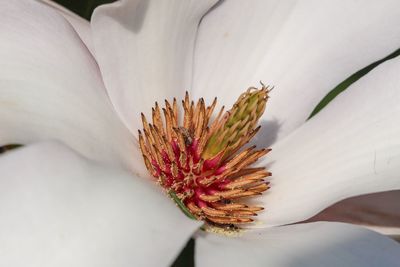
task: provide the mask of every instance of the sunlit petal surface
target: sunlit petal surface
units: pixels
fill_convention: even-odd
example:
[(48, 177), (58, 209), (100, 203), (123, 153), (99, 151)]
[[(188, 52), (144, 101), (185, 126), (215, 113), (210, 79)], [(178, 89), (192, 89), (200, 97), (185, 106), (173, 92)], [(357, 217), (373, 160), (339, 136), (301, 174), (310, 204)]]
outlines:
[(56, 143), (40, 143), (13, 151), (0, 156), (0, 238), (0, 266), (38, 266), (42, 267), (65, 266), (90, 267), (105, 266), (156, 266), (169, 266), (191, 235), (199, 227), (199, 222), (186, 218), (165, 195), (145, 181), (120, 170), (108, 168), (88, 160), (63, 145)]
[(53, 8), (57, 11), (68, 20), (85, 44), (89, 50), (93, 53), (93, 43), (91, 35), (91, 31), (89, 21), (86, 20), (69, 10), (60, 5), (59, 5), (52, 0), (36, 0), (38, 1)]
[(261, 198), (266, 210), (261, 216), (266, 225), (276, 225), (305, 220), (327, 207), (340, 200), (357, 195), (375, 192), (399, 189), (400, 185), (399, 173), (400, 169), (400, 101), (399, 79), (400, 59), (393, 59), (382, 64), (369, 74), (365, 76), (340, 95), (322, 111), (286, 138), (272, 147), (272, 151), (269, 157), (259, 164), (267, 165), (272, 172), (271, 183), (271, 189)]
[(194, 97), (205, 97), (209, 102), (216, 95), (224, 105), (233, 102), (237, 94), (250, 86), (258, 86), (260, 79), (265, 83), (276, 87), (271, 94), (271, 100), (262, 121), (264, 128), (260, 133), (259, 144), (270, 145), (276, 140), (285, 136), (303, 123), (320, 100), (334, 87), (353, 73), (373, 62), (386, 56), (398, 48), (400, 41), (400, 34), (396, 26), (400, 24), (400, 1), (391, 0), (378, 3), (372, 0), (366, 1), (340, 1), (318, 0), (296, 1), (262, 0), (247, 1), (234, 0), (222, 2), (204, 17), (200, 26), (195, 53), (194, 79), (192, 85)]
[(96, 55), (108, 92), (117, 111), (131, 131), (135, 134), (140, 126), (140, 112), (146, 111), (157, 101), (162, 102), (166, 99), (183, 96), (185, 91), (190, 89), (189, 85), (192, 77), (192, 70), (193, 48), (199, 22), (204, 13), (214, 4), (217, 0), (202, 0), (144, 1), (137, 0), (129, 1), (125, 0), (108, 5), (101, 6), (96, 9), (92, 18), (92, 28)]
[(202, 235), (197, 240), (195, 250), (196, 266), (200, 267), (213, 266), (221, 266), (240, 267), (244, 266), (261, 267), (269, 266), (280, 267), (335, 267), (340, 266), (363, 267), (396, 267), (400, 261), (400, 245), (393, 240), (369, 230), (342, 223), (323, 223), (319, 222), (271, 228), (262, 232), (255, 232), (239, 238), (229, 238), (211, 235)]
[(116, 165), (123, 165), (130, 168), (141, 169), (141, 164), (135, 166), (135, 154), (138, 150), (129, 132), (119, 119), (112, 106), (105, 90), (97, 64), (85, 45), (69, 22), (55, 10), (35, 1), (18, 0), (2, 2), (0, 12), (0, 119), (1, 123), (0, 140), (0, 145), (12, 143), (24, 144), (41, 140), (53, 139), (62, 141), (83, 154), (89, 158)]

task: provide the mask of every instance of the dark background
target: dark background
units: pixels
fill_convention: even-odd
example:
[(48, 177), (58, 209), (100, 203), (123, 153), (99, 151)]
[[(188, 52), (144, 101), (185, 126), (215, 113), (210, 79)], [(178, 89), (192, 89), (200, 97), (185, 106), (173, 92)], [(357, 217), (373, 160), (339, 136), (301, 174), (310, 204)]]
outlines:
[(89, 20), (92, 13), (95, 8), (99, 5), (113, 2), (116, 0), (63, 0), (54, 0), (54, 2), (56, 2), (72, 11), (77, 14)]

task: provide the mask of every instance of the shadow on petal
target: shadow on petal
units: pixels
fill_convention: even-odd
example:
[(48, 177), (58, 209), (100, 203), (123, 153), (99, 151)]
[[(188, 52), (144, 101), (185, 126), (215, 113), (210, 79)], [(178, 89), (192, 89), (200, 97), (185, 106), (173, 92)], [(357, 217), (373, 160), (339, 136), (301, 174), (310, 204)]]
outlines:
[(307, 222), (322, 221), (335, 221), (367, 226), (384, 234), (399, 236), (400, 234), (400, 190), (395, 190), (393, 191), (388, 191), (363, 195), (350, 198), (340, 201), (329, 207), (306, 221)]
[(281, 127), (282, 123), (281, 123), (276, 119), (267, 119), (269, 120), (262, 119), (259, 124), (261, 127), (260, 131), (256, 134), (256, 136), (252, 139), (251, 144), (253, 144), (260, 148), (265, 147), (269, 147), (273, 144), (274, 144), (277, 139), (278, 133)]

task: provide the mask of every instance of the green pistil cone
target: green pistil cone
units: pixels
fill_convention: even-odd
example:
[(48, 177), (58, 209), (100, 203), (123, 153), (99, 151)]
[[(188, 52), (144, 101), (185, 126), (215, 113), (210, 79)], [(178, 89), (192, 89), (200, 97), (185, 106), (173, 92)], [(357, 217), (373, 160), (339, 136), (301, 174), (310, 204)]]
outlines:
[(243, 94), (239, 98), (233, 106), (231, 110), (225, 114), (225, 123), (215, 130), (210, 137), (203, 151), (202, 155), (204, 159), (209, 159), (224, 151), (222, 157), (223, 159), (225, 157), (248, 141), (248, 138), (254, 130), (258, 122), (258, 121), (264, 112), (269, 90), (264, 86), (262, 89), (250, 88)]

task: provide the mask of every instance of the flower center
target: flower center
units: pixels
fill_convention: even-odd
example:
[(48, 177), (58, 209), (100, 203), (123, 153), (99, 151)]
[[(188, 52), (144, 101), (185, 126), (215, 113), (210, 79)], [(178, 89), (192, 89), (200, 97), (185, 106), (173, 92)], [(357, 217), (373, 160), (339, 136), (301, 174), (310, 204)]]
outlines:
[(143, 132), (139, 130), (139, 142), (146, 167), (152, 175), (171, 197), (183, 210), (190, 217), (204, 221), (208, 224), (226, 228), (253, 222), (253, 218), (263, 207), (246, 204), (245, 199), (257, 196), (269, 188), (269, 183), (265, 181), (265, 177), (272, 175), (263, 167), (250, 167), (253, 163), (270, 151), (270, 149), (257, 150), (255, 146), (243, 148), (258, 131), (260, 126), (256, 127), (258, 120), (264, 112), (270, 89), (263, 85), (261, 89), (251, 88), (242, 94), (230, 110), (224, 113), (224, 106), (219, 112), (215, 119), (211, 118), (217, 102), (216, 98), (210, 106), (206, 106), (202, 97), (196, 104), (191, 101), (187, 92), (184, 100), (182, 100), (183, 116), (180, 116), (176, 99), (171, 104), (166, 99), (162, 114), (157, 101), (152, 111), (152, 123), (148, 123), (146, 118), (142, 112)]

